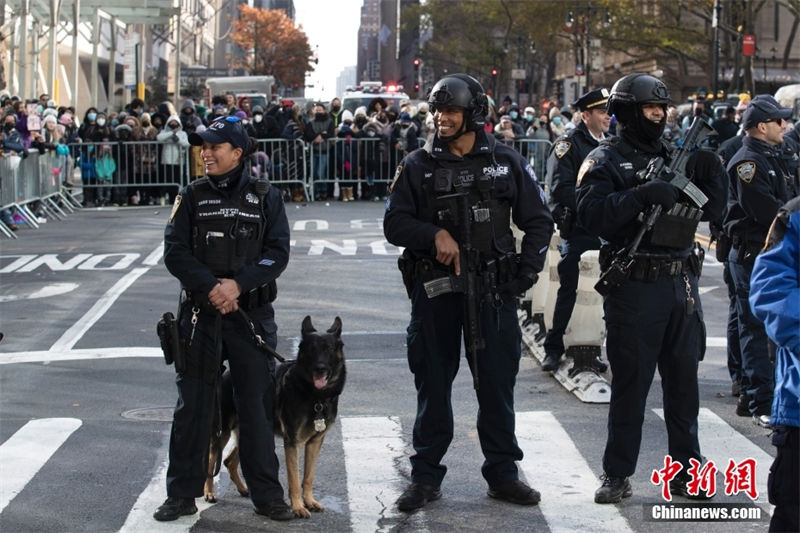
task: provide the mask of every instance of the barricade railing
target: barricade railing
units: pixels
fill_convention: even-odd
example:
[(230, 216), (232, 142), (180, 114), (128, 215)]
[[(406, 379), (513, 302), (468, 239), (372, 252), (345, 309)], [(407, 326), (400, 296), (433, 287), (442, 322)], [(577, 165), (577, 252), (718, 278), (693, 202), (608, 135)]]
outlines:
[(84, 206), (147, 204), (167, 204), (174, 198), (180, 188), (188, 183), (191, 177), (202, 175), (199, 149), (193, 150), (175, 143), (159, 141), (127, 141), (123, 142), (82, 142), (69, 145), (69, 156), (73, 170), (67, 181), (67, 185), (79, 188), (82, 193)]
[(69, 193), (62, 188), (62, 172), (61, 165), (64, 157), (58, 155), (55, 150), (48, 150), (41, 154), (33, 149), (24, 157), (19, 154), (9, 153), (0, 158), (0, 208), (5, 214), (0, 221), (0, 233), (16, 239), (7, 217), (19, 217), (19, 222), (34, 228), (39, 228), (39, 215), (42, 214), (53, 219), (62, 219), (68, 214), (81, 206)]
[(290, 140), (284, 139), (259, 139), (257, 150), (254, 156), (254, 166), (259, 173), (266, 171), (271, 183), (282, 189), (286, 198), (297, 200), (304, 199), (311, 199), (309, 176), (309, 162), (307, 144), (301, 139)]

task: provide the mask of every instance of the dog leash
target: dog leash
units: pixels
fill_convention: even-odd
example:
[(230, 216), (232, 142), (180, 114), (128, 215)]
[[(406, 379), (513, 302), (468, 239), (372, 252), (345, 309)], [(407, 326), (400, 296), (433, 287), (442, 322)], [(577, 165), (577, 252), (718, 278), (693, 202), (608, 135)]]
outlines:
[(264, 341), (262, 337), (256, 332), (254, 325), (248, 314), (240, 307), (238, 311), (244, 319), (251, 333), (255, 340), (258, 347), (259, 348), (276, 359), (281, 362), (285, 362), (287, 360)]

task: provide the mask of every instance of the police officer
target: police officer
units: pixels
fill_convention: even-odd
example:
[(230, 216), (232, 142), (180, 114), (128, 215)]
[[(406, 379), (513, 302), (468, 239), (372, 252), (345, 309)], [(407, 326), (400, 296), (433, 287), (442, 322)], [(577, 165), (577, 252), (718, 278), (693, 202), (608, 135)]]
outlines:
[(173, 420), (167, 476), (167, 499), (154, 514), (155, 520), (166, 521), (197, 512), (193, 498), (202, 495), (207, 472), (208, 445), (215, 405), (215, 388), (219, 375), (221, 360), (228, 359), (240, 429), (239, 447), (242, 468), (256, 512), (277, 520), (290, 520), (294, 515), (283, 499), (283, 490), (279, 480), (273, 432), (274, 359), (258, 348), (255, 335), (274, 348), (277, 343), (277, 329), (271, 302), (275, 296), (275, 281), (287, 265), (289, 257), (289, 228), (280, 191), (265, 180), (252, 179), (246, 159), (256, 142), (247, 136), (241, 121), (235, 117), (226, 117), (213, 122), (203, 133), (194, 133), (188, 138), (193, 145), (203, 145), (202, 157), (208, 176), (192, 182), (177, 195), (165, 232), (164, 265), (180, 282), (187, 296), (181, 304), (179, 327), (185, 347), (185, 366), (177, 375), (178, 399)]
[[(550, 199), (554, 219), (558, 225), (562, 239), (560, 247), (561, 259), (558, 264), (559, 285), (551, 327), (544, 340), (545, 357), (542, 363), (542, 371), (553, 371), (558, 369), (560, 357), (564, 352), (563, 337), (575, 304), (579, 273), (580, 254), (588, 250), (599, 250), (601, 241), (577, 225), (575, 220), (576, 202), (575, 186), (578, 170), (586, 155), (604, 139), (612, 120), (607, 112), (608, 89), (596, 89), (586, 93), (571, 105), (581, 112), (581, 122), (556, 140), (551, 149), (547, 163), (547, 181), (550, 185)], [(605, 364), (598, 361), (598, 370), (605, 371)], [(583, 366), (580, 361), (576, 361), (576, 366)]]
[[(699, 150), (690, 157), (686, 166), (688, 177), (708, 198), (700, 213), (676, 186), (662, 179), (642, 180), (637, 172), (646, 169), (653, 158), (662, 157), (669, 165), (672, 148), (662, 140), (670, 94), (662, 81), (648, 74), (625, 75), (613, 85), (609, 99), (609, 112), (616, 116), (618, 136), (604, 141), (585, 158), (578, 175), (577, 206), (578, 224), (608, 243), (601, 250), (601, 267), (608, 271), (609, 257), (628, 250), (641, 226), (639, 214), (659, 204), (664, 212), (643, 238), (628, 273), (603, 299), (607, 333), (607, 354), (613, 375), (609, 413), (607, 442), (603, 459), (603, 484), (595, 493), (596, 503), (617, 503), (632, 494), (628, 477), (634, 473), (638, 457), (647, 395), (657, 366), (661, 375), (669, 455), (684, 468), (670, 483), (671, 493), (688, 496), (686, 471), (692, 458), (702, 462), (697, 432), (699, 403), (697, 367), (704, 354), (705, 336), (698, 291), (699, 259), (692, 253), (694, 236), (699, 220), (718, 218), (724, 201), (724, 172), (717, 156), (709, 151)], [(706, 497), (702, 492), (693, 497)]]
[[(477, 421), (478, 436), (485, 459), (481, 471), (489, 486), (488, 496), (523, 505), (538, 504), (541, 495), (518, 478), (517, 462), (523, 457), (514, 434), (514, 386), (521, 354), (521, 333), (517, 316), (516, 296), (533, 285), (543, 264), (553, 225), (542, 190), (530, 165), (516, 152), (485, 134), (483, 128), (488, 109), (486, 94), (478, 81), (462, 73), (444, 77), (433, 86), (428, 101), (434, 116), (436, 131), (423, 148), (411, 152), (398, 167), (385, 212), (384, 233), (389, 242), (406, 248), (402, 269), (412, 305), (407, 341), (409, 366), (414, 376), (417, 393), (417, 413), (413, 433), (414, 454), (411, 458), (411, 483), (396, 503), (401, 511), (412, 511), (439, 497), (446, 466), (440, 463), (453, 437), (452, 384), (459, 367), (462, 331), (469, 330), (464, 318), (465, 294), (457, 288), (467, 273), (465, 246), (479, 253), (477, 276), (496, 279), (497, 283), (482, 284), (479, 313), (484, 348), (477, 351), (477, 366), (469, 361), (477, 386), (479, 409)], [(511, 217), (524, 234), (518, 268), (513, 268), (517, 258), (510, 223)], [(454, 289), (427, 295), (425, 282), (448, 282), (449, 277)], [(468, 203), (469, 223), (458, 213)], [(468, 342), (478, 340), (465, 333)], [(466, 232), (473, 238), (465, 242)]]
[(781, 206), (790, 199), (791, 179), (780, 149), (783, 137), (784, 122), (791, 114), (791, 108), (783, 108), (771, 95), (758, 95), (750, 101), (744, 113), (742, 122), (745, 133), (742, 146), (731, 159), (727, 167), (729, 182), (728, 212), (724, 220), (724, 228), (732, 243), (728, 258), (731, 276), (734, 285), (742, 366), (740, 403), (737, 413), (748, 414), (743, 409), (746, 405), (754, 423), (763, 427), (769, 427), (769, 417), (773, 394), (773, 369), (768, 352), (768, 340), (763, 324), (753, 316), (749, 305), (750, 279), (755, 258), (763, 246), (771, 223)]

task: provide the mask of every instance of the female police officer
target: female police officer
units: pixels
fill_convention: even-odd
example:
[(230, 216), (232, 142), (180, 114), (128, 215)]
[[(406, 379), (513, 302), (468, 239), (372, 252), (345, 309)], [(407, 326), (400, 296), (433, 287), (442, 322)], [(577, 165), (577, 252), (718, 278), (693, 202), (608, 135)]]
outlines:
[[(453, 437), (451, 390), (459, 365), (462, 329), (469, 345), (479, 346), (477, 335), (485, 347), (477, 350), (477, 361), (469, 361), (476, 383), (479, 411), (477, 421), (478, 436), (485, 459), (482, 469), (491, 497), (529, 506), (539, 502), (540, 494), (520, 480), (515, 462), (523, 458), (514, 434), (514, 385), (519, 366), (521, 335), (517, 315), (515, 295), (531, 287), (543, 265), (544, 256), (554, 227), (542, 191), (530, 166), (518, 153), (482, 132), (487, 111), (487, 98), (478, 81), (464, 74), (453, 74), (435, 83), (429, 99), (437, 130), (423, 148), (411, 152), (399, 166), (387, 204), (383, 230), (389, 242), (406, 248), (404, 278), (413, 303), (407, 341), (409, 366), (414, 375), (417, 392), (417, 415), (413, 431), (412, 482), (396, 503), (400, 510), (410, 511), (440, 497), (439, 489), (447, 468), (440, 463)], [(480, 327), (469, 327), (464, 317), (468, 288), (462, 282), (468, 268), (483, 279), (494, 276), (500, 287), (487, 282), (472, 296), (485, 303), (478, 307)], [(517, 273), (501, 266), (515, 250), (509, 215), (525, 234)], [(476, 253), (470, 258), (465, 251), (467, 246)], [(428, 293), (426, 287), (438, 287), (437, 293)], [(468, 222), (462, 214), (469, 210)], [(466, 243), (465, 233), (472, 235)]]
[(699, 261), (689, 261), (698, 221), (719, 218), (725, 200), (724, 173), (716, 154), (700, 149), (689, 158), (686, 167), (688, 176), (708, 198), (701, 211), (682, 201), (681, 189), (661, 178), (642, 183), (638, 172), (646, 168), (654, 157), (662, 157), (668, 164), (671, 160), (670, 149), (662, 140), (669, 94), (663, 81), (645, 74), (630, 74), (615, 82), (609, 97), (609, 112), (616, 116), (618, 137), (604, 141), (586, 157), (578, 174), (577, 211), (579, 225), (608, 243), (601, 251), (601, 266), (608, 271), (604, 258), (606, 249), (612, 254), (630, 249), (641, 226), (640, 213), (656, 203), (665, 211), (642, 241), (628, 270), (629, 276), (608, 292), (603, 301), (607, 331), (607, 354), (613, 375), (608, 421), (608, 436), (603, 460), (604, 480), (594, 497), (596, 503), (616, 503), (633, 494), (627, 477), (634, 473), (639, 453), (646, 398), (657, 366), (661, 375), (669, 455), (684, 468), (669, 486), (673, 492), (689, 497), (685, 475), (692, 459), (702, 462), (697, 433), (699, 402), (697, 368), (705, 349), (705, 333), (698, 293)]
[(167, 481), (167, 499), (153, 515), (157, 520), (166, 521), (197, 512), (193, 499), (203, 494), (216, 383), (222, 359), (227, 359), (230, 366), (235, 405), (240, 422), (239, 446), (242, 468), (256, 512), (277, 520), (290, 520), (293, 514), (283, 499), (283, 490), (278, 478), (278, 462), (275, 454), (272, 413), (275, 361), (258, 348), (250, 325), (252, 320), (258, 333), (273, 347), (277, 344), (276, 326), (271, 302), (275, 296), (275, 281), (287, 264), (289, 256), (289, 228), (280, 192), (266, 181), (252, 178), (246, 160), (254, 145), (236, 116), (216, 120), (202, 133), (193, 133), (189, 138), (192, 145), (203, 145), (202, 157), (208, 175), (187, 185), (176, 198), (165, 232), (164, 264), (180, 282), (188, 297), (181, 304), (180, 331), (186, 350), (184, 368), (177, 368), (178, 399), (172, 426)]

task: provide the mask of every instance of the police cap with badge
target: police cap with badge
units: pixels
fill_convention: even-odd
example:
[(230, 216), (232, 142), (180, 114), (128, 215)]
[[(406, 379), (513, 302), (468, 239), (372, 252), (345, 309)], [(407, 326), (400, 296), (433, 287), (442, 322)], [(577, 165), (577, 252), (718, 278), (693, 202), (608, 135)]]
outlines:
[[(584, 94), (570, 105), (582, 111), (590, 111), (595, 109), (599, 109), (603, 110), (607, 109), (609, 95), (609, 91), (604, 88), (592, 90)], [(553, 152), (559, 160), (571, 149), (572, 143), (568, 140), (557, 140), (553, 147)]]
[(195, 132), (189, 134), (188, 139), (191, 145), (198, 146), (202, 146), (204, 142), (215, 144), (229, 143), (235, 148), (241, 148), (246, 154), (250, 145), (250, 140), (240, 119), (234, 116), (229, 116), (217, 119), (208, 126), (205, 131), (199, 133)]

